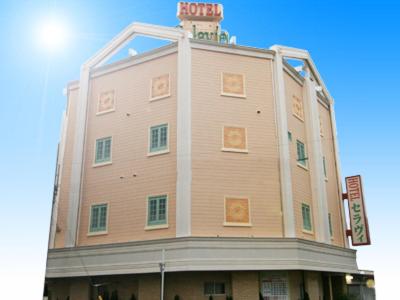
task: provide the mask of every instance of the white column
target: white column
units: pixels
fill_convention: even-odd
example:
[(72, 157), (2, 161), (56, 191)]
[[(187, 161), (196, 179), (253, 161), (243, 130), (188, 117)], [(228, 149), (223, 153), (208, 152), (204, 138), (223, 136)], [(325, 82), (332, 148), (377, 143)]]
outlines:
[(317, 241), (330, 244), (331, 242), (329, 228), (328, 211), (326, 185), (323, 164), (323, 154), (320, 133), (318, 102), (316, 92), (316, 85), (315, 80), (312, 80), (310, 70), (306, 69), (307, 73), (305, 77), (304, 102), (306, 107), (305, 111), (306, 115), (307, 144), (308, 160), (310, 171), (313, 205), (314, 203), (313, 211), (316, 222), (314, 227)]
[(342, 198), (343, 189), (341, 179), (341, 171), (340, 166), (339, 151), (337, 135), (336, 122), (334, 107), (334, 105), (333, 101), (331, 101), (330, 106), (330, 115), (332, 127), (333, 144), (334, 144), (336, 167), (336, 171), (338, 186), (338, 192), (340, 211), (341, 215), (342, 227), (344, 237), (345, 245), (348, 249), (349, 247), (349, 242), (346, 234), (347, 226), (345, 215), (344, 204)]
[(65, 111), (63, 113), (61, 126), (60, 137), (59, 148), (58, 146), (57, 162), (56, 173), (58, 170), (58, 175), (56, 179), (55, 185), (57, 186), (57, 194), (54, 200), (52, 207), (51, 221), (50, 230), (49, 243), (48, 248), (54, 248), (55, 237), (57, 225), (58, 213), (58, 206), (60, 195), (60, 188), (62, 180), (63, 162), (64, 155), (66, 134), (68, 126), (68, 117)]
[(75, 125), (75, 131), (72, 158), (71, 178), (69, 196), (69, 202), (66, 231), (65, 236), (65, 247), (74, 247), (76, 243), (78, 223), (78, 216), (80, 203), (81, 185), (81, 180), (83, 169), (83, 161), (87, 110), (89, 87), (89, 81), (90, 73), (89, 69), (83, 67), (81, 71), (79, 89), (79, 94), (77, 106)]
[(272, 49), (276, 51), (276, 52), (273, 64), (274, 81), (273, 79), (275, 98), (276, 114), (277, 130), (279, 146), (279, 152), (280, 158), (279, 162), (280, 166), (280, 174), (281, 190), (282, 206), (284, 233), (284, 237), (295, 237), (295, 224), (293, 200), (292, 187), (290, 156), (288, 137), (287, 112), (286, 105), (285, 90), (282, 57), (279, 52), (279, 48), (275, 50), (273, 46)]
[(184, 35), (178, 42), (178, 61), (177, 96), (177, 172), (176, 195), (176, 237), (191, 236), (191, 184), (192, 180), (191, 157), (191, 125), (192, 127), (191, 115), (191, 47), (187, 31)]

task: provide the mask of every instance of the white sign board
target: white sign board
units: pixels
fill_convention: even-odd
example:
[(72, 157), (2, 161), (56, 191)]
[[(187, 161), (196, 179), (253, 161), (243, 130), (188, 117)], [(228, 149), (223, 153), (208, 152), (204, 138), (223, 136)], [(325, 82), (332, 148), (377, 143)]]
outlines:
[(345, 182), (346, 180), (347, 195), (349, 207), (349, 211), (351, 231), (352, 243), (354, 246), (365, 245), (371, 245), (368, 223), (366, 215), (366, 211), (364, 203), (364, 199), (362, 187), (361, 176), (356, 174), (356, 176), (346, 177)]

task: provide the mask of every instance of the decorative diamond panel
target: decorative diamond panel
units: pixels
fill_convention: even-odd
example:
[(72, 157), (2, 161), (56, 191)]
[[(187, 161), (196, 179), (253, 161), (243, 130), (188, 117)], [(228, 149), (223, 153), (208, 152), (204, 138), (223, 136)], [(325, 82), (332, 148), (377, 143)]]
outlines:
[(100, 93), (98, 107), (98, 113), (100, 113), (113, 110), (114, 109), (115, 101), (115, 91), (113, 90), (109, 90), (111, 91), (107, 91)]
[(246, 130), (245, 128), (235, 127), (226, 127), (228, 126), (224, 127), (224, 148), (226, 149), (241, 150), (245, 150), (247, 149), (246, 136)]
[(239, 96), (245, 96), (244, 77), (242, 74), (224, 73), (222, 73), (222, 94), (228, 95)]
[(165, 74), (160, 76), (152, 78), (151, 93), (151, 100), (166, 97), (170, 95), (170, 81), (169, 74)]
[(245, 198), (226, 198), (225, 201), (225, 221), (228, 223), (241, 223), (245, 224), (250, 222), (249, 217), (249, 200)]

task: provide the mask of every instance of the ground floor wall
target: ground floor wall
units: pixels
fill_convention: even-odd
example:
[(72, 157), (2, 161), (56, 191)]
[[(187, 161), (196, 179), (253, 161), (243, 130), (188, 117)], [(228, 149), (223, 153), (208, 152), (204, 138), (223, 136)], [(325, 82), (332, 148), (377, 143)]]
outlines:
[[(344, 274), (331, 274), (322, 272), (302, 271), (216, 271), (208, 272), (165, 272), (165, 300), (206, 300), (210, 299), (217, 300), (227, 299), (242, 300), (297, 300), (301, 299), (322, 300), (336, 300), (345, 290)], [(105, 300), (160, 300), (161, 277), (159, 273), (150, 274), (124, 275), (46, 279), (49, 300), (98, 300), (100, 295)]]

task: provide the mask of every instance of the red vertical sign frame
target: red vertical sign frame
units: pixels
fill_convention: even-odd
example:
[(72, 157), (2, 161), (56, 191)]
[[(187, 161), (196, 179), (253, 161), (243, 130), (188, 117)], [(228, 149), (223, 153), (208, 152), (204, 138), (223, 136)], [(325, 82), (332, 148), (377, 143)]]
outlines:
[[(352, 241), (352, 245), (355, 246), (370, 245), (371, 243), (369, 228), (369, 227), (364, 199), (361, 176), (360, 175), (356, 175), (354, 176), (346, 177), (345, 179), (347, 192), (347, 196), (349, 207), (350, 224)], [(364, 222), (365, 226), (366, 242), (357, 242), (354, 236), (354, 228), (351, 209), (351, 202), (356, 199), (352, 199), (352, 194), (350, 193), (349, 182), (356, 178), (359, 184), (358, 188), (360, 195), (360, 201), (362, 205), (362, 209)]]

